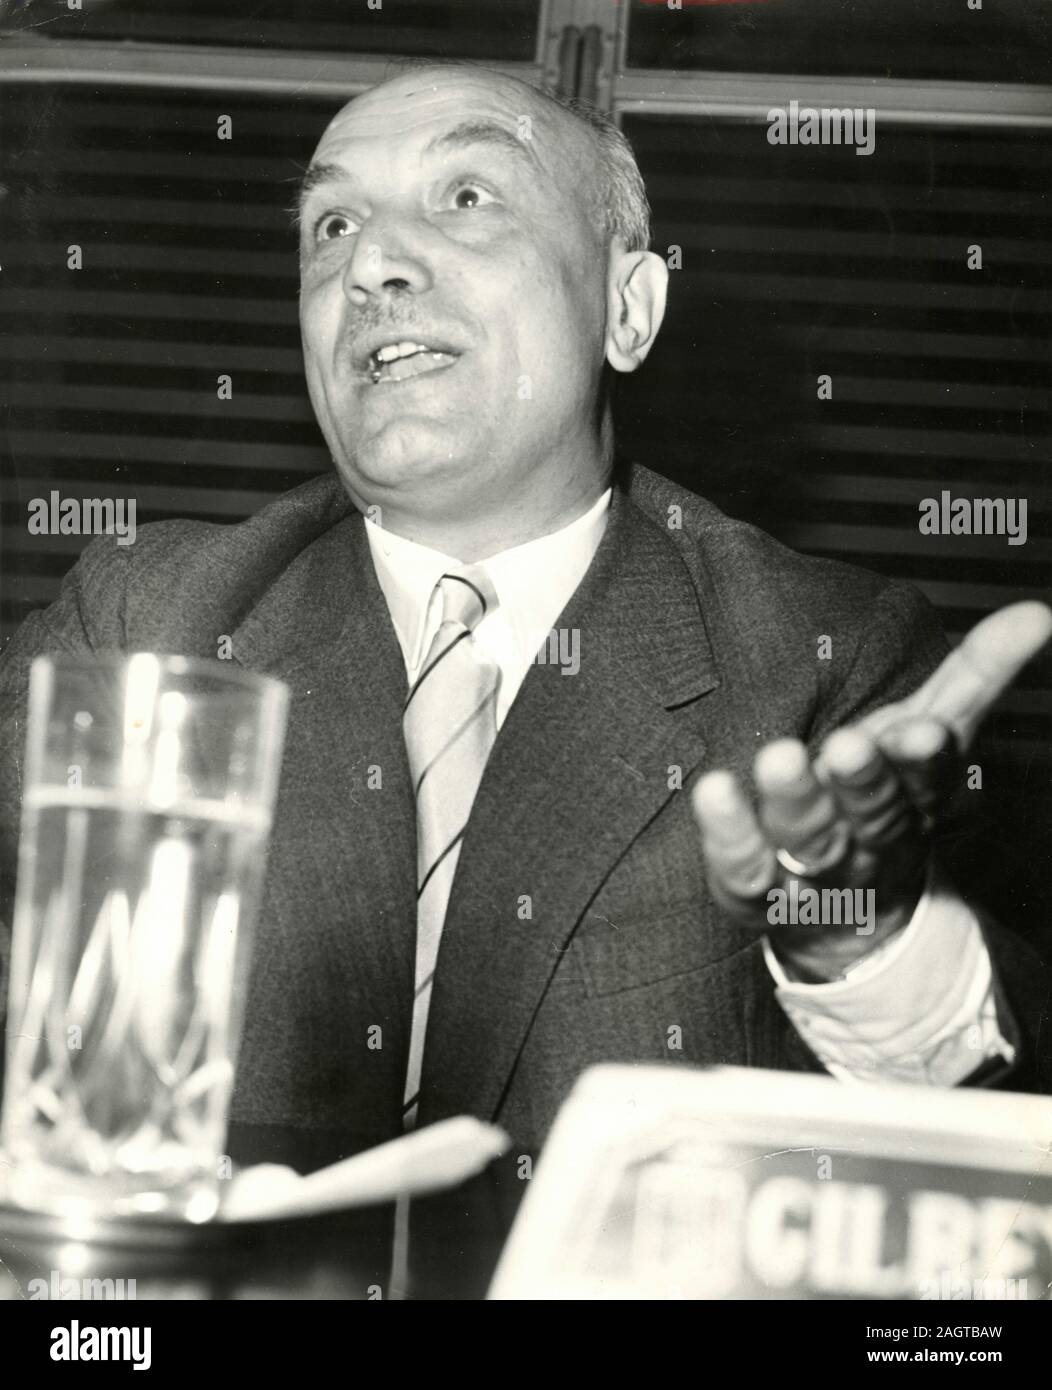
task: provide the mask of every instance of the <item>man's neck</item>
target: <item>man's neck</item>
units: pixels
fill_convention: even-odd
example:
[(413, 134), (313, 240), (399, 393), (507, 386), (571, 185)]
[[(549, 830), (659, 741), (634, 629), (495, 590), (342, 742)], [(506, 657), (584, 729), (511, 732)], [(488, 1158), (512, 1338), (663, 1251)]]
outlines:
[(356, 506), (385, 530), (469, 565), (563, 529), (588, 512), (611, 484), (615, 452), (612, 414), (609, 401), (602, 401), (596, 430), (583, 424), (578, 431), (569, 431), (556, 450), (538, 466), (505, 471), (507, 486), (495, 496), (492, 475), (473, 492), (460, 486), (463, 496), (451, 497), (447, 485), (434, 485), (430, 497), (424, 489), (372, 497), (361, 496), (346, 474), (343, 481)]
[(461, 521), (392, 513), (390, 507), (383, 510), (383, 529), (468, 564), (477, 562), (563, 529), (590, 510), (609, 486), (609, 478), (596, 479), (589, 488), (582, 488), (560, 505), (524, 513), (506, 510), (494, 517), (465, 518)]

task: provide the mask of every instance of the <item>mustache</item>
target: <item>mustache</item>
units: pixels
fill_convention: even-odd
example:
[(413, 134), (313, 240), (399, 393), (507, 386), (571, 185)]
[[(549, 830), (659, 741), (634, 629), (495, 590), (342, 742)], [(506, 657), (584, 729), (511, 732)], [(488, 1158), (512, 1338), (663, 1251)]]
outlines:
[(408, 307), (403, 309), (380, 306), (367, 306), (355, 314), (347, 324), (340, 343), (339, 353), (348, 357), (357, 370), (363, 372), (368, 370), (372, 353), (385, 342), (414, 341), (458, 354), (465, 350), (467, 336), (455, 316), (422, 314)]

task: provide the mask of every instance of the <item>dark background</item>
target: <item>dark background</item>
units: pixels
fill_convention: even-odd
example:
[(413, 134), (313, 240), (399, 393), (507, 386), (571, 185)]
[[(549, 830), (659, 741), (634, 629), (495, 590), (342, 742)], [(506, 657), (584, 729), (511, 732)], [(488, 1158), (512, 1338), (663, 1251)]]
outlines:
[[(985, 613), (1017, 598), (1049, 595), (1048, 453), (1052, 123), (937, 119), (938, 96), (956, 83), (982, 83), (996, 116), (1000, 93), (1026, 82), (1052, 107), (1052, 7), (1041, 0), (987, 0), (981, 14), (957, 0), (763, 0), (668, 6), (621, 0), (630, 9), (626, 68), (695, 77), (702, 96), (707, 75), (788, 74), (786, 91), (801, 98), (821, 79), (869, 77), (915, 83), (920, 105), (932, 97), (931, 120), (878, 119), (876, 152), (768, 145), (765, 120), (634, 105), (623, 117), (655, 206), (654, 250), (682, 249), (662, 338), (643, 373), (618, 383), (617, 412), (622, 449), (803, 550), (847, 560), (914, 581), (937, 604), (953, 641)], [(297, 265), (288, 207), (322, 128), (343, 97), (293, 94), (45, 80), (0, 85), (0, 467), (0, 641), (30, 609), (48, 603), (85, 541), (27, 534), (27, 502), (57, 487), (63, 496), (136, 497), (138, 524), (175, 515), (232, 523), (330, 464), (303, 387), (296, 313)], [(376, 12), (362, 0), (86, 1), (78, 14), (58, 0), (0, 1), (0, 45), (123, 42), (352, 54), (416, 54), (530, 63), (549, 19), (533, 0), (389, 0)], [(991, 896), (1047, 921), (1048, 834), (1052, 821), (1052, 658), (1037, 661), (1000, 705), (972, 758), (983, 766), (984, 792), (975, 798), (992, 836)], [(918, 503), (945, 488), (955, 495), (1028, 498), (1028, 541), (919, 535)], [(234, 139), (216, 140), (217, 114), (232, 116)], [(817, 400), (818, 374), (833, 376), (833, 400)], [(218, 374), (233, 377), (233, 400), (216, 399)], [(67, 270), (67, 246), (83, 247), (84, 269)], [(983, 270), (966, 269), (967, 247), (982, 245)]]

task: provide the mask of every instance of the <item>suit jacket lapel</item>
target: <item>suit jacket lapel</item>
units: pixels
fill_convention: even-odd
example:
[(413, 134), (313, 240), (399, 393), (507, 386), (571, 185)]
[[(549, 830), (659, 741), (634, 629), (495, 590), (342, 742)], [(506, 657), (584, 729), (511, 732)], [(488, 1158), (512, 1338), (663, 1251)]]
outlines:
[[(616, 490), (607, 530), (585, 579), (559, 619), (558, 628), (580, 629), (580, 670), (571, 677), (552, 664), (531, 667), (497, 740), (477, 795), (458, 865), (441, 941), (424, 1060), (420, 1122), (465, 1111), (488, 1116), (495, 1112), (538, 1005), (574, 927), (615, 863), (670, 796), (668, 766), (679, 764), (685, 779), (703, 757), (704, 745), (688, 719), (674, 713), (719, 684), (691, 576), (666, 535)], [(526, 898), (532, 916), (524, 920)]]
[[(242, 666), (278, 677), (290, 686), (290, 711), (263, 916), (274, 930), (292, 933), (331, 932), (320, 952), (338, 974), (317, 982), (319, 1000), (332, 993), (341, 974), (357, 998), (368, 1002), (371, 1020), (384, 1023), (385, 1072), (396, 1073), (407, 1042), (412, 993), (415, 922), (416, 837), (412, 790), (401, 727), (401, 709), (407, 687), (404, 663), (375, 574), (362, 517), (350, 511), (293, 558), (231, 637), (233, 656)], [(346, 1012), (349, 998), (332, 1004)]]

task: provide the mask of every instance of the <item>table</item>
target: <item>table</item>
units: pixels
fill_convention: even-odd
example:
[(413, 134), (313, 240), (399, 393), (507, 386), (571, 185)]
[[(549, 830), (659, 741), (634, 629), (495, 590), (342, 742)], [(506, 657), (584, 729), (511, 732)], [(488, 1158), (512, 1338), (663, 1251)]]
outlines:
[[(494, 1162), (484, 1173), (454, 1190), (409, 1200), (399, 1214), (394, 1203), (307, 1218), (176, 1229), (159, 1222), (114, 1223), (79, 1229), (54, 1218), (0, 1209), (0, 1300), (77, 1296), (77, 1280), (83, 1297), (124, 1294), (140, 1299), (221, 1300), (274, 1299), (476, 1299), (484, 1297), (526, 1183), (518, 1178), (518, 1157), (513, 1155)], [(237, 1163), (282, 1162), (306, 1173), (355, 1151), (354, 1137), (334, 1132), (233, 1125), (227, 1146)]]

